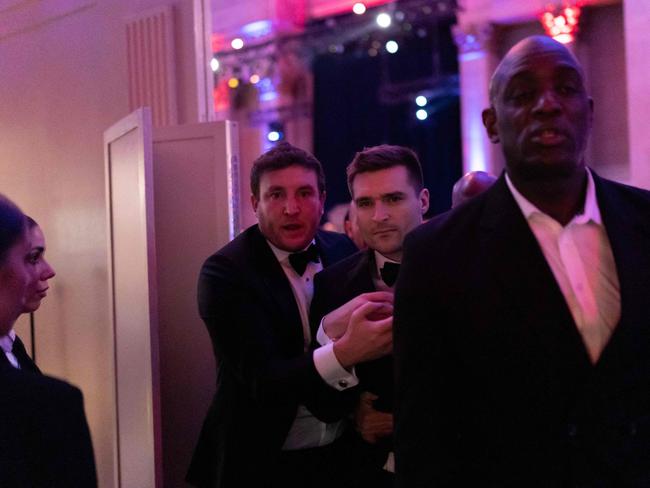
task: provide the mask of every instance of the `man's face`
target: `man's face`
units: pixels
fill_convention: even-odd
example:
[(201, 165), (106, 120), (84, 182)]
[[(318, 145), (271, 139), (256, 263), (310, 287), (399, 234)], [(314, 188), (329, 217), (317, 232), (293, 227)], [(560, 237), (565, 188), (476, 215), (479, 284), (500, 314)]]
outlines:
[(564, 47), (551, 41), (538, 40), (524, 44), (510, 52), (495, 75), (493, 106), (484, 112), (484, 122), (491, 140), (501, 143), (509, 175), (524, 179), (539, 179), (569, 176), (578, 168), (584, 166), (584, 153), (592, 121), (593, 108), (591, 99), (587, 96), (581, 70), (573, 58)]
[(28, 313), (36, 310), (40, 307), (41, 301), (46, 295), (49, 286), (47, 281), (55, 276), (55, 271), (46, 260), (44, 256), (45, 250), (45, 240), (43, 232), (37, 224), (28, 231), (31, 243), (31, 249), (29, 255), (29, 261), (33, 268), (33, 276), (27, 288), (23, 313)]
[(30, 248), (29, 239), (22, 238), (9, 249), (2, 264), (0, 264), (0, 335), (5, 335), (10, 331), (13, 324), (21, 312), (24, 305), (26, 289), (33, 278), (33, 268), (29, 263), (28, 257)]
[(318, 227), (324, 208), (325, 194), (319, 192), (315, 171), (296, 165), (281, 169), (263, 173), (260, 179), (259, 199), (252, 195), (252, 205), (258, 219), (261, 232), (271, 243), (280, 249), (291, 252), (299, 251), (307, 247), (314, 237)]
[(356, 174), (352, 184), (353, 200), (357, 210), (357, 219), (360, 231), (369, 248), (374, 249), (390, 259), (401, 261), (403, 240), (406, 234), (422, 222), (422, 217), (428, 208), (429, 202), (428, 190), (424, 189), (418, 192), (410, 181), (406, 167), (402, 166), (395, 166), (386, 169)]

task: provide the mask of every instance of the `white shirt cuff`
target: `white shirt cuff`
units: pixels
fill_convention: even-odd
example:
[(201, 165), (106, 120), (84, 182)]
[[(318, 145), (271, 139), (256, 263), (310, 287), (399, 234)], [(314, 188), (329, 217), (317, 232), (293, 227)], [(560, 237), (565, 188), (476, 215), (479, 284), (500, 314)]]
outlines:
[(359, 381), (354, 372), (354, 366), (351, 373), (341, 366), (334, 353), (333, 348), (334, 342), (330, 343), (314, 350), (313, 357), (316, 369), (324, 381), (330, 386), (340, 391), (342, 391), (357, 385)]
[(333, 342), (331, 338), (325, 333), (323, 326), (325, 317), (323, 317), (320, 322), (316, 337), (317, 342), (322, 346), (324, 346)]

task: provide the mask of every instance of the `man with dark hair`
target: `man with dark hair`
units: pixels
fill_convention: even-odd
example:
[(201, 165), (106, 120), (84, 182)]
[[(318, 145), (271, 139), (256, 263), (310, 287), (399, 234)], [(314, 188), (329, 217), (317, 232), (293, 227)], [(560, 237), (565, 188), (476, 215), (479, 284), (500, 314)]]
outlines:
[[(312, 306), (312, 323), (314, 327), (322, 324), (318, 339), (326, 344), (329, 339), (338, 339), (346, 330), (349, 317), (361, 300), (384, 304), (388, 315), (392, 314), (392, 292), (402, 254), (402, 243), (406, 234), (421, 223), (429, 203), (429, 193), (423, 186), (422, 170), (418, 158), (412, 150), (401, 146), (382, 145), (365, 149), (357, 154), (347, 168), (348, 182), (360, 232), (368, 247), (319, 273), (315, 280), (315, 294)], [(392, 486), (393, 376), (391, 355), (357, 365), (356, 370), (363, 391), (356, 409), (357, 428), (365, 442), (361, 451), (366, 467), (364, 475), (368, 486)], [(346, 358), (339, 358), (343, 364)]]
[(650, 313), (650, 193), (600, 178), (585, 164), (585, 150), (592, 123), (593, 102), (586, 92), (583, 70), (568, 48), (547, 37), (534, 36), (517, 43), (506, 55), (492, 78), (490, 107), (482, 113), (490, 141), (501, 144), (507, 168), (493, 186), (470, 201), (422, 226), (407, 237), (395, 302), (395, 350), (397, 381), (396, 450), (398, 487), (438, 486), (613, 487), (650, 486)]
[(336, 345), (313, 348), (308, 318), (315, 273), (355, 251), (353, 244), (343, 235), (318, 230), (325, 198), (322, 170), (317, 160), (309, 153), (285, 143), (267, 152), (254, 162), (251, 174), (251, 202), (259, 221), (205, 261), (199, 277), (198, 291), (199, 311), (211, 336), (218, 369), (217, 389), (200, 437), (188, 475), (188, 481), (198, 487), (323, 487), (344, 486), (354, 466), (354, 455), (342, 416), (347, 412), (346, 400), (354, 398), (356, 378), (346, 369), (359, 362), (385, 354), (392, 346), (392, 324), (375, 324), (357, 312), (346, 333)]

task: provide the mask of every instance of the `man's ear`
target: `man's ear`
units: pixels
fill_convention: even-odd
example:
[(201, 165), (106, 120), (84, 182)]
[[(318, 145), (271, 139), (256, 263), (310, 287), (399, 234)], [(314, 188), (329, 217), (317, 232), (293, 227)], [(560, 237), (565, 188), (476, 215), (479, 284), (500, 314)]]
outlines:
[(251, 194), (251, 204), (254, 212), (256, 213), (259, 202), (259, 199), (253, 194)]
[(419, 199), (420, 201), (421, 210), (421, 214), (423, 215), (428, 211), (430, 203), (430, 197), (428, 189), (424, 188), (420, 191)]
[(494, 144), (500, 143), (498, 132), (496, 125), (497, 119), (495, 109), (491, 107), (482, 111), (482, 120), (487, 132), (489, 140)]

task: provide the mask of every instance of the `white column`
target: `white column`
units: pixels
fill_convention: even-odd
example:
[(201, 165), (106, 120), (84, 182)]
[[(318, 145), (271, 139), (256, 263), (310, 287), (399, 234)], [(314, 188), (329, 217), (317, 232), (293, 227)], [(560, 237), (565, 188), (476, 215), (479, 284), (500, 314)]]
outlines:
[(480, 26), (472, 25), (455, 26), (454, 31), (455, 41), (458, 47), (460, 87), (461, 122), (463, 158), (463, 168), (464, 172), (480, 170), (496, 174), (500, 171), (499, 163), (495, 161), (494, 150), (486, 134), (481, 115), (482, 111), (489, 106), (489, 96), (488, 87), (494, 65), (493, 56), (488, 46), (491, 32), (490, 26), (485, 24)]
[(648, 80), (650, 80), (650, 59), (648, 55), (648, 48), (650, 44), (650, 3), (646, 0), (625, 0), (623, 4), (624, 14), (624, 30), (627, 72), (628, 122), (630, 182), (632, 185), (650, 189), (650, 133), (650, 93), (648, 89)]

